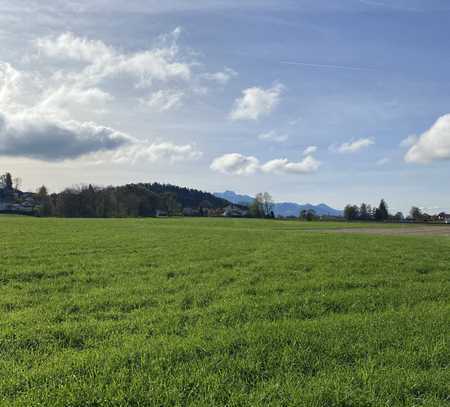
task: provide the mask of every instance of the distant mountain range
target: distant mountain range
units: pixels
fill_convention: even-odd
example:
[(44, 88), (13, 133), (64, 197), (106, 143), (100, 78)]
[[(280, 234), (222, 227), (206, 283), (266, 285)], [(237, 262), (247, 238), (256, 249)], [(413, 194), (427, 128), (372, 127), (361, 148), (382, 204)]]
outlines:
[[(343, 216), (343, 211), (335, 209), (323, 203), (317, 205), (307, 204), (301, 204), (289, 202), (281, 202), (279, 203), (275, 203), (274, 210), (275, 216), (281, 216), (286, 217), (295, 216), (295, 217), (299, 216), (301, 210), (308, 210), (312, 209), (320, 216), (326, 215), (331, 216)], [(249, 205), (253, 202), (254, 198), (248, 195), (237, 194), (233, 191), (227, 191), (220, 193), (214, 193), (215, 196), (219, 198), (225, 199), (232, 203)]]

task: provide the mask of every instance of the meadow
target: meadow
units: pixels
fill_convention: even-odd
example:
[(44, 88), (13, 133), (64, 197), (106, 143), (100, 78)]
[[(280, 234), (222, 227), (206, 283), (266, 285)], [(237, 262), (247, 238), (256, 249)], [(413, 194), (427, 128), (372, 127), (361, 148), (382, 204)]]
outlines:
[[(437, 236), (384, 236), (322, 232), (343, 225), (317, 222), (215, 219), (46, 219), (0, 216), (0, 406), (335, 406), (450, 406), (450, 237)], [(361, 227), (356, 223), (345, 227)]]

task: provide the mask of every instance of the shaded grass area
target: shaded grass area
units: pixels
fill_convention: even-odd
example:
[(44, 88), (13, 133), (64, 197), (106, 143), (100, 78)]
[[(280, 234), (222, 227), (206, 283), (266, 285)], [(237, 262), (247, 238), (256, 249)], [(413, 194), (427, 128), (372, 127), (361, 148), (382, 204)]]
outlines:
[(0, 217), (0, 402), (5, 406), (231, 405), (374, 406), (450, 406), (450, 239), (441, 237), (372, 236), (308, 233), (306, 227), (340, 228), (343, 224), (214, 219), (144, 219), (82, 220)]

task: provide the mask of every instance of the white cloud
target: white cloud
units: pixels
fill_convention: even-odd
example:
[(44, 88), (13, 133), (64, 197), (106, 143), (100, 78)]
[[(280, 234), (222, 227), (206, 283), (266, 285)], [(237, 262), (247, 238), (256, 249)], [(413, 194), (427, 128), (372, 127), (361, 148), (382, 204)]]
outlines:
[(420, 163), (425, 164), (437, 160), (450, 160), (450, 113), (439, 118), (430, 129), (423, 133), (409, 149), (405, 156), (405, 161), (411, 163)]
[[(71, 33), (65, 33), (58, 36), (46, 37), (35, 40), (34, 44), (38, 51), (40, 58), (45, 58), (50, 61), (60, 62), (61, 60), (74, 61), (84, 64), (84, 68), (80, 71), (71, 71), (65, 74), (60, 71), (56, 73), (62, 79), (74, 83), (78, 86), (85, 87), (96, 86), (102, 81), (123, 75), (127, 75), (135, 80), (135, 87), (149, 87), (156, 81), (166, 82), (171, 81), (189, 81), (192, 74), (191, 67), (193, 63), (184, 61), (176, 42), (181, 31), (177, 28), (171, 34), (161, 37), (162, 46), (133, 53), (124, 53), (98, 40), (92, 40), (82, 37), (78, 37)], [(168, 40), (172, 41), (169, 45)]]
[(66, 121), (57, 120), (28, 112), (12, 115), (0, 113), (0, 156), (24, 157), (48, 161), (57, 161), (77, 158), (84, 155), (100, 151), (116, 150), (132, 142), (129, 136), (113, 129), (90, 122)]
[(276, 108), (280, 102), (282, 93), (285, 87), (281, 84), (276, 84), (272, 87), (267, 89), (256, 87), (245, 89), (241, 98), (236, 99), (234, 106), (230, 114), (230, 118), (233, 120), (256, 120), (271, 113)]
[(292, 162), (287, 159), (278, 159), (272, 160), (268, 162), (261, 166), (261, 171), (268, 173), (285, 173), (304, 174), (316, 172), (320, 168), (321, 163), (312, 156), (308, 155), (302, 161), (298, 162)]
[(370, 138), (362, 138), (357, 140), (346, 142), (337, 147), (337, 152), (342, 153), (354, 153), (359, 151), (365, 148), (367, 148), (374, 144), (375, 144), (374, 140)]
[(15, 69), (9, 64), (0, 62), (0, 107), (13, 103), (14, 99), (18, 93), (21, 76), (20, 72)]
[(0, 107), (1, 111), (23, 111), (23, 104), (36, 100), (36, 94), (41, 90), (42, 85), (37, 77), (34, 73), (20, 71), (8, 63), (0, 61)]
[(309, 146), (306, 148), (305, 149), (302, 154), (305, 156), (307, 156), (315, 153), (316, 151), (317, 153), (317, 146)]
[[(178, 144), (162, 140), (155, 142), (137, 139), (114, 129), (86, 120), (73, 120), (73, 116), (89, 117), (104, 112), (105, 104), (115, 99), (112, 92), (125, 90), (132, 95), (136, 94), (136, 100), (158, 111), (166, 111), (180, 106), (190, 85), (191, 63), (185, 62), (176, 43), (181, 31), (177, 28), (172, 33), (158, 37), (158, 46), (140, 52), (124, 53), (100, 41), (83, 38), (67, 33), (57, 36), (41, 38), (33, 42), (38, 52), (34, 59), (28, 59), (37, 67), (32, 72), (20, 72), (7, 63), (0, 63), (0, 156), (23, 157), (47, 161), (76, 160), (87, 162), (153, 162), (158, 161), (171, 162), (197, 159), (203, 154), (190, 144)], [(157, 90), (142, 98), (142, 89), (153, 86), (153, 81), (160, 81)], [(181, 90), (164, 89), (163, 84), (175, 80), (175, 86), (185, 88)], [(225, 76), (215, 76), (215, 81), (226, 82)], [(224, 70), (223, 75), (234, 76), (234, 71)], [(116, 80), (107, 82), (106, 78)], [(194, 80), (192, 86), (198, 85)]]
[(65, 116), (67, 110), (69, 110), (75, 106), (80, 106), (86, 109), (100, 110), (107, 102), (114, 100), (113, 96), (96, 87), (83, 89), (84, 88), (72, 87), (63, 85), (58, 88), (52, 89), (43, 96), (43, 100), (39, 104), (37, 108), (43, 110), (55, 111)]
[(210, 168), (215, 171), (227, 174), (240, 175), (248, 175), (253, 174), (258, 171), (265, 173), (273, 173), (277, 174), (284, 173), (303, 174), (315, 172), (319, 169), (321, 163), (311, 156), (307, 156), (301, 162), (292, 162), (287, 159), (276, 159), (269, 161), (264, 164), (260, 164), (260, 162), (256, 157), (243, 155), (238, 153), (234, 153), (230, 154), (226, 154), (215, 159), (212, 163)]
[[(34, 54), (22, 60), (23, 71), (19, 71), (10, 64), (0, 62), (0, 155), (4, 157), (23, 157), (47, 161), (77, 160), (88, 162), (94, 159), (105, 162), (169, 162), (198, 159), (202, 154), (193, 144), (185, 143), (178, 144), (162, 139), (155, 141), (141, 140), (116, 130), (117, 123), (128, 120), (124, 116), (125, 109), (115, 118), (113, 109), (118, 109), (120, 104), (132, 110), (128, 104), (134, 100), (158, 111), (167, 111), (181, 106), (184, 100), (196, 93), (200, 87), (205, 95), (211, 82), (224, 85), (238, 73), (226, 67), (220, 72), (206, 74), (202, 63), (196, 60), (198, 55), (188, 49), (180, 49), (176, 42), (182, 30), (176, 29), (171, 33), (159, 37), (151, 48), (132, 52), (111, 46), (104, 42), (68, 33), (40, 38), (32, 42)], [(115, 124), (109, 127), (98, 124), (97, 115), (105, 112), (106, 107), (111, 108), (110, 114), (102, 116), (102, 120), (113, 119)]]
[(51, 58), (64, 59), (69, 59), (89, 63), (94, 63), (100, 60), (110, 60), (116, 53), (114, 49), (108, 46), (101, 41), (77, 37), (72, 33), (68, 32), (62, 34), (57, 37), (49, 37), (39, 38), (34, 41), (35, 46), (39, 52)]
[[(180, 27), (169, 33), (159, 36), (153, 47), (137, 52), (125, 52), (101, 41), (76, 36), (72, 33), (64, 33), (58, 36), (50, 36), (37, 39), (33, 43), (38, 52), (37, 60), (44, 63), (46, 67), (52, 67), (55, 74), (43, 79), (48, 84), (41, 107), (56, 110), (65, 106), (67, 111), (72, 104), (82, 105), (76, 101), (85, 97), (96, 98), (95, 103), (99, 106), (98, 111), (102, 113), (105, 102), (112, 100), (115, 91), (119, 91), (124, 96), (133, 98), (136, 94), (135, 100), (161, 112), (180, 107), (183, 100), (193, 95), (206, 95), (209, 89), (205, 85), (205, 81), (215, 82), (223, 86), (238, 73), (228, 67), (218, 73), (202, 73), (197, 71), (204, 65), (194, 59), (194, 52), (181, 50), (177, 44), (181, 31)], [(151, 88), (152, 92), (146, 96), (142, 95), (143, 90)]]
[(158, 92), (152, 93), (148, 99), (142, 99), (141, 102), (145, 105), (157, 111), (162, 112), (178, 108), (182, 105), (182, 100), (184, 97), (184, 93), (180, 91), (163, 90), (159, 90)]
[(80, 159), (85, 162), (97, 164), (106, 162), (134, 164), (160, 161), (171, 162), (195, 160), (201, 157), (202, 153), (190, 144), (181, 145), (166, 141), (156, 142), (151, 142), (147, 140), (138, 140), (116, 130), (90, 122), (80, 122), (73, 120), (59, 120), (52, 117), (46, 117), (28, 110), (22, 114), (11, 115), (0, 113), (0, 156), (7, 157), (22, 157), (51, 162)]
[(286, 141), (290, 138), (288, 134), (279, 134), (275, 131), (273, 130), (268, 132), (260, 134), (258, 137), (260, 140), (267, 141), (271, 141), (281, 143)]
[(211, 165), (210, 168), (215, 171), (227, 174), (242, 175), (247, 175), (255, 173), (259, 167), (259, 160), (252, 156), (245, 156), (241, 154), (237, 153), (233, 153), (229, 154), (226, 154), (222, 156), (215, 159), (214, 160)]
[(191, 69), (188, 63), (179, 62), (174, 59), (178, 53), (177, 48), (167, 48), (163, 49), (158, 49), (140, 52), (130, 56), (124, 55), (120, 55), (114, 60), (118, 64), (113, 67), (105, 67), (104, 72), (110, 75), (114, 75), (120, 73), (127, 73), (135, 76), (140, 79), (140, 86), (151, 85), (153, 80), (168, 81), (172, 79), (189, 80), (191, 76)]
[(108, 160), (117, 163), (130, 163), (134, 164), (142, 162), (154, 162), (158, 161), (171, 162), (195, 160), (201, 157), (202, 153), (196, 149), (193, 145), (189, 144), (183, 145), (178, 145), (171, 142), (160, 142), (136, 141), (132, 144), (120, 149), (113, 153), (108, 155)]
[(230, 68), (226, 68), (222, 71), (214, 73), (207, 73), (203, 75), (204, 78), (208, 80), (217, 82), (218, 84), (223, 86), (227, 84), (230, 80), (238, 75), (238, 73), (232, 69)]
[(418, 141), (419, 137), (416, 135), (410, 135), (401, 141), (400, 146), (406, 148), (408, 148), (414, 145)]

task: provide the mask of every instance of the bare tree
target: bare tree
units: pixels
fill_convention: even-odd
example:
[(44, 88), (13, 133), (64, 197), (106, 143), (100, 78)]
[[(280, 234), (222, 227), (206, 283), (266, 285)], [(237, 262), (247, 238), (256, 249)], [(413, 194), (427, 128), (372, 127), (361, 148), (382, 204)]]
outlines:
[(0, 185), (4, 188), (11, 190), (13, 186), (13, 183), (12, 178), (10, 173), (6, 173), (0, 176)]
[(19, 177), (15, 177), (13, 180), (14, 189), (17, 190), (19, 190), (22, 185), (22, 179)]
[(265, 192), (262, 195), (262, 199), (263, 209), (265, 216), (268, 217), (273, 213), (274, 206), (274, 202), (272, 197), (269, 193)]
[(274, 202), (270, 194), (266, 192), (262, 193), (258, 193), (255, 198), (253, 202), (250, 206), (250, 211), (253, 217), (273, 217)]

